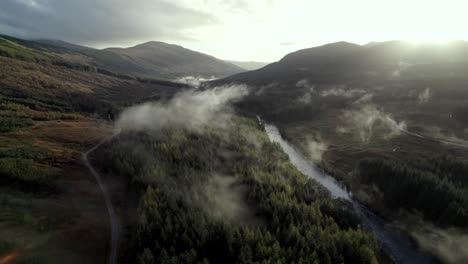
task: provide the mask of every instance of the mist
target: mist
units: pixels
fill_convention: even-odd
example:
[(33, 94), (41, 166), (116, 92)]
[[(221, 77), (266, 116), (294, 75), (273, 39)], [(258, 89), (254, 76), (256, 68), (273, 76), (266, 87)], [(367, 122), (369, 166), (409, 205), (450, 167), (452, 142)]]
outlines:
[(325, 143), (320, 136), (315, 136), (315, 137), (307, 139), (307, 149), (310, 159), (314, 161), (316, 163), (320, 163), (322, 160), (323, 154), (326, 152), (328, 148), (328, 144)]
[(333, 96), (339, 96), (347, 98), (350, 98), (358, 96), (366, 93), (367, 92), (361, 89), (346, 89), (345, 86), (334, 86), (336, 87), (329, 88), (320, 92), (320, 96), (324, 97)]
[(443, 229), (430, 226), (426, 226), (423, 230), (413, 231), (413, 235), (421, 248), (426, 251), (433, 253), (446, 263), (457, 264), (468, 263), (468, 234), (466, 230), (460, 230), (455, 228), (447, 229)]
[(432, 90), (428, 87), (418, 95), (418, 100), (419, 104), (427, 103), (430, 99), (432, 94), (431, 91)]
[(315, 89), (315, 85), (310, 84), (307, 79), (302, 79), (296, 83), (296, 87), (305, 89), (306, 90), (304, 94), (300, 97), (297, 99), (299, 103), (306, 104), (310, 104), (312, 100), (312, 95), (316, 93)]
[(215, 80), (217, 78), (214, 76), (212, 76), (208, 78), (200, 76), (182, 76), (184, 77), (177, 78), (173, 80), (174, 82), (186, 84), (192, 87), (197, 88), (204, 82)]
[[(361, 141), (365, 143), (369, 142), (374, 136), (380, 136), (385, 139), (389, 139), (393, 137), (401, 134), (401, 130), (406, 128), (405, 122), (397, 122), (389, 115), (378, 109), (375, 105), (367, 104), (357, 109), (344, 111), (342, 118), (349, 128), (357, 132)], [(379, 135), (376, 135), (378, 130)]]
[(304, 88), (307, 89), (311, 92), (315, 92), (315, 85), (308, 83), (310, 82), (306, 79), (301, 79), (303, 80), (299, 80), (296, 84), (296, 87), (300, 88)]
[(398, 67), (390, 74), (390, 78), (391, 80), (395, 80), (400, 79), (406, 70), (411, 66), (412, 66), (411, 64), (401, 61), (396, 65)]
[(230, 104), (238, 100), (248, 94), (248, 88), (244, 85), (232, 85), (230, 86), (224, 86), (202, 91), (196, 90), (190, 90), (179, 93), (167, 103), (157, 103), (151, 102), (131, 107), (123, 111), (118, 118), (115, 124), (116, 128), (126, 130), (159, 130), (166, 127), (180, 127), (188, 129), (199, 129), (206, 126), (213, 127), (223, 127), (227, 125), (232, 115), (232, 111)]
[(204, 197), (199, 201), (202, 209), (204, 209), (207, 214), (217, 219), (225, 221), (231, 224), (240, 224), (255, 225), (260, 223), (260, 220), (254, 214), (255, 210), (249, 206), (245, 200), (247, 189), (244, 185), (241, 185), (235, 177), (229, 176), (225, 176), (214, 174), (210, 178), (207, 184), (203, 186), (202, 191), (204, 193)]
[(279, 85), (277, 84), (279, 83), (274, 82), (270, 83), (271, 84), (261, 86), (255, 93), (256, 96), (261, 95), (267, 90), (271, 88), (273, 88)]

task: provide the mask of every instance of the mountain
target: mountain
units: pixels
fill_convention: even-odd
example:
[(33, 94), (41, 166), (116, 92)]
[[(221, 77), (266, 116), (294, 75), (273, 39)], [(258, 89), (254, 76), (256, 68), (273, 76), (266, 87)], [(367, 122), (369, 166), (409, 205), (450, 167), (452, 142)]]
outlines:
[(238, 66), (242, 68), (250, 71), (252, 70), (256, 70), (260, 68), (262, 68), (267, 65), (271, 63), (267, 62), (260, 62), (250, 61), (246, 62), (242, 61), (236, 61), (224, 60), (227, 62)]
[(147, 78), (154, 78), (173, 79), (186, 76), (209, 77), (224, 77), (245, 71), (244, 69), (211, 56), (184, 48), (180, 46), (161, 42), (152, 41), (128, 48), (111, 48), (100, 50), (74, 44), (58, 40), (36, 40), (36, 42), (49, 46), (56, 47), (63, 52), (80, 54), (86, 62), (100, 68), (116, 72)]
[[(454, 41), (444, 44), (415, 44), (403, 41), (376, 42), (363, 46), (345, 42), (332, 43), (323, 46), (300, 50), (287, 55), (279, 61), (254, 71), (242, 73), (204, 85), (245, 84), (251, 89), (249, 95), (236, 104), (236, 110), (253, 117), (259, 116), (268, 124), (275, 124), (280, 130), (282, 136), (292, 143), (297, 150), (308, 156), (322, 169), (346, 185), (353, 194), (353, 198), (389, 220), (401, 223), (422, 249), (433, 252), (443, 263), (455, 263), (447, 260), (456, 257), (466, 262), (468, 258), (457, 253), (458, 248), (445, 253), (441, 248), (450, 248), (451, 242), (439, 241), (435, 247), (430, 237), (436, 232), (442, 233), (451, 228), (466, 230), (468, 212), (461, 209), (468, 207), (468, 182), (464, 176), (468, 171), (468, 163), (464, 157), (468, 157), (468, 43), (463, 41)], [(459, 239), (449, 234), (450, 239)]]
[(234, 82), (268, 83), (272, 81), (288, 83), (306, 78), (319, 82), (331, 82), (359, 80), (389, 80), (397, 78), (404, 79), (464, 78), (468, 72), (468, 43), (463, 41), (455, 41), (445, 44), (415, 44), (403, 41), (389, 41), (387, 42), (376, 42), (363, 46), (345, 42), (339, 42), (297, 51), (287, 55), (278, 62), (270, 64), (263, 68), (250, 72), (242, 73), (229, 77), (225, 81)]
[[(118, 74), (95, 67), (87, 61), (90, 57), (70, 49), (78, 47), (61, 48), (41, 43), (4, 36), (0, 36), (0, 185), (1, 190), (0, 201), (0, 263), (107, 263), (108, 241), (110, 233), (107, 210), (95, 178), (83, 164), (82, 153), (107, 136), (112, 129), (112, 121), (123, 107), (145, 100), (155, 100), (169, 98), (187, 86), (160, 80), (136, 78), (125, 74)], [(83, 236), (83, 229), (90, 235)]]
[(199, 52), (193, 51), (177, 45), (154, 41), (150, 41), (130, 48), (110, 48), (103, 50), (114, 53), (130, 63), (135, 64), (142, 68), (142, 72), (137, 73), (144, 76), (185, 76), (189, 75), (194, 76), (211, 77), (213, 76), (218, 77), (227, 76), (244, 71), (244, 69), (211, 56)]
[[(0, 36), (0, 234), (0, 263), (97, 263), (112, 262), (112, 255), (117, 255), (117, 263), (205, 263), (252, 263), (262, 260), (269, 263), (285, 263), (344, 262), (375, 263), (384, 258), (372, 234), (360, 229), (358, 217), (344, 201), (332, 199), (325, 190), (296, 170), (278, 146), (270, 141), (265, 131), (256, 120), (239, 116), (226, 104), (225, 97), (246, 93), (244, 87), (226, 87), (221, 94), (194, 90), (181, 84), (158, 80), (137, 78), (128, 73), (115, 73), (96, 64), (103, 52), (57, 41), (53, 45)], [(142, 128), (131, 123), (138, 120), (155, 127), (164, 122), (162, 116), (168, 121), (158, 128)], [(115, 53), (105, 50), (106, 56)]]
[(60, 40), (54, 39), (35, 39), (32, 41), (36, 42), (52, 46), (61, 47), (65, 49), (77, 51), (87, 51), (96, 50), (96, 49), (80, 45), (75, 44)]

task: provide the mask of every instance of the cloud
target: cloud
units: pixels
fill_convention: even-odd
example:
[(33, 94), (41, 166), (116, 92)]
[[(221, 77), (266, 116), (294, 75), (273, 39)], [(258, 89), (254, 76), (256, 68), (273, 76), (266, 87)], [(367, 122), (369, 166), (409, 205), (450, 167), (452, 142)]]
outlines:
[(429, 226), (417, 231), (413, 231), (413, 235), (416, 239), (419, 245), (426, 251), (431, 252), (443, 260), (444, 263), (468, 263), (468, 242), (468, 234), (466, 230), (460, 230), (453, 228), (447, 230)]
[(422, 104), (428, 102), (431, 97), (432, 93), (431, 95), (431, 89), (428, 87), (418, 95), (418, 100), (419, 104)]
[(315, 85), (308, 83), (310, 82), (306, 79), (301, 79), (303, 80), (299, 80), (296, 84), (296, 87), (301, 88), (309, 89), (312, 92), (316, 91), (315, 90)]
[(115, 125), (117, 129), (132, 130), (158, 130), (167, 127), (179, 127), (196, 130), (205, 126), (216, 127), (226, 127), (231, 117), (230, 104), (248, 94), (247, 86), (241, 85), (228, 86), (218, 87), (208, 90), (201, 91), (197, 90), (191, 90), (185, 91), (177, 95), (166, 104), (158, 103), (146, 103), (126, 109), (119, 117)]
[(437, 126), (430, 126), (426, 127), (431, 138), (448, 143), (449, 143), (468, 146), (468, 142), (465, 140), (456, 136), (453, 132), (442, 128)]
[(310, 84), (307, 79), (302, 79), (296, 83), (296, 87), (306, 89), (306, 91), (302, 96), (298, 98), (298, 102), (304, 104), (310, 104), (312, 100), (312, 94), (315, 94), (315, 85)]
[(372, 93), (368, 93), (363, 95), (353, 103), (358, 104), (362, 104), (371, 102), (373, 98), (373, 94)]
[(312, 100), (312, 96), (310, 92), (306, 92), (304, 95), (298, 98), (298, 102), (304, 104), (310, 104)]
[(175, 82), (186, 84), (191, 86), (195, 88), (197, 88), (199, 87), (201, 83), (208, 81), (214, 80), (217, 79), (213, 76), (209, 78), (206, 78), (198, 76), (197, 77), (193, 76), (185, 76), (172, 80)]
[(190, 32), (195, 29), (214, 24), (220, 23), (215, 16), (189, 7), (179, 5), (175, 2), (160, 0), (149, 1), (141, 0), (128, 1), (124, 0), (82, 0), (78, 1), (56, 0), (3, 0), (0, 4), (0, 32), (26, 38), (48, 38), (61, 39), (82, 44), (94, 45), (105, 44), (121, 44), (125, 45), (131, 42), (153, 39), (189, 39), (194, 37)]
[(391, 73), (390, 78), (391, 80), (400, 79), (403, 73), (412, 65), (403, 61), (400, 61), (398, 64), (396, 69)]
[(334, 87), (321, 91), (320, 96), (324, 97), (333, 96), (339, 96), (343, 97), (348, 98), (354, 97), (365, 93), (367, 92), (361, 89), (345, 89), (345, 87), (341, 86), (337, 86), (335, 87)]
[(277, 82), (274, 82), (270, 83), (271, 84), (261, 86), (255, 93), (255, 95), (260, 95), (262, 94), (267, 90), (278, 86), (278, 83)]
[(325, 152), (327, 151), (328, 147), (328, 145), (322, 140), (320, 136), (315, 136), (317, 137), (309, 138), (307, 141), (307, 149), (309, 156), (314, 162), (318, 163), (322, 161), (322, 157)]
[(242, 186), (235, 177), (227, 176), (222, 176), (214, 174), (210, 178), (207, 184), (203, 186), (202, 192), (204, 193), (205, 197), (199, 201), (201, 208), (205, 210), (210, 216), (227, 222), (231, 224), (242, 224), (255, 225), (260, 223), (260, 220), (255, 216), (253, 208), (250, 208), (245, 199), (247, 190), (243, 184)]
[(345, 111), (342, 118), (347, 125), (355, 131), (357, 132), (362, 142), (369, 142), (375, 135), (377, 131), (381, 133), (376, 136), (380, 136), (385, 139), (388, 139), (401, 134), (401, 130), (406, 128), (406, 124), (403, 122), (398, 123), (389, 115), (381, 111), (375, 106), (368, 104), (370, 105), (365, 105), (358, 109), (353, 110)]

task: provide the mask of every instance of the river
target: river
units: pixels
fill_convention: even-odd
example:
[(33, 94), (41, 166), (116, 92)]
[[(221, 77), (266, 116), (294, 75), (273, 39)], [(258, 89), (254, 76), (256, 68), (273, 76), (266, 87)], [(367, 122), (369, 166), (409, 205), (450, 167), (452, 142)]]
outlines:
[(420, 251), (415, 243), (409, 237), (398, 230), (392, 227), (383, 219), (362, 205), (352, 199), (352, 195), (340, 184), (331, 176), (326, 174), (317, 168), (312, 162), (307, 159), (297, 150), (293, 146), (283, 139), (278, 129), (274, 125), (268, 124), (264, 124), (265, 129), (271, 142), (277, 142), (288, 156), (291, 162), (298, 170), (308, 177), (315, 180), (328, 190), (333, 198), (346, 200), (352, 203), (354, 209), (360, 217), (362, 221), (363, 227), (366, 231), (372, 232), (378, 241), (381, 247), (392, 259), (396, 263), (410, 264), (437, 263), (437, 261), (430, 255)]

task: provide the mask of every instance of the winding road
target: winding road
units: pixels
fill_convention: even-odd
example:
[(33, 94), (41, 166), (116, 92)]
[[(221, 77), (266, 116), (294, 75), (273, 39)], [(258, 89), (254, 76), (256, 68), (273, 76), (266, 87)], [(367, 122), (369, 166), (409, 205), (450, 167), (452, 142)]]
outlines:
[(120, 132), (120, 130), (112, 135), (104, 139), (96, 145), (87, 151), (82, 154), (82, 159), (84, 163), (91, 173), (95, 178), (98, 184), (103, 195), (106, 206), (108, 212), (111, 230), (110, 239), (110, 246), (108, 260), (108, 264), (115, 264), (117, 261), (117, 253), (119, 237), (119, 222), (118, 217), (113, 206), (111, 198), (109, 193), (100, 175), (94, 168), (88, 159), (88, 155), (93, 152), (97, 149), (102, 145), (116, 137)]

